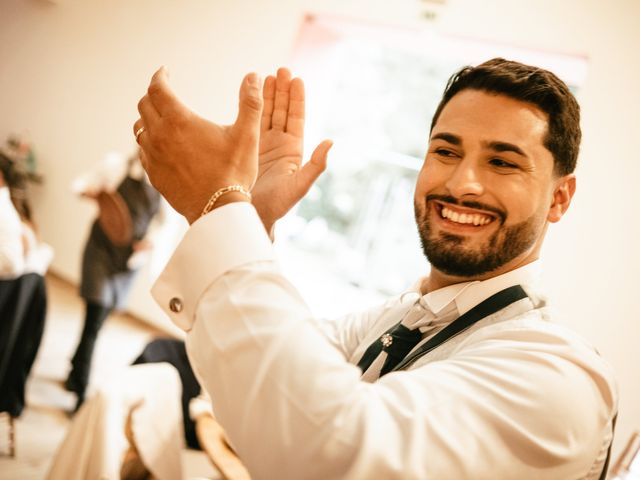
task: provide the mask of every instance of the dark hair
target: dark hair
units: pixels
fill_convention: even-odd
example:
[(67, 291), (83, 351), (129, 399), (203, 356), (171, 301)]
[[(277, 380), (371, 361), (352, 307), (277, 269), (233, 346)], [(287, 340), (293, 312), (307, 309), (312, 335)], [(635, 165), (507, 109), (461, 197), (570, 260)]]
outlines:
[(432, 130), (446, 104), (458, 93), (466, 89), (478, 90), (503, 95), (532, 104), (548, 115), (548, 130), (543, 144), (553, 155), (555, 172), (559, 175), (565, 175), (573, 172), (576, 166), (581, 138), (580, 119), (580, 109), (578, 103), (566, 84), (550, 71), (499, 58), (494, 58), (475, 67), (464, 67), (450, 78), (432, 120), (431, 126)]
[(15, 179), (15, 173), (14, 162), (8, 157), (1, 152), (0, 153), (0, 173), (2, 173), (5, 182), (7, 186), (13, 186)]
[(26, 195), (26, 189), (27, 175), (16, 166), (16, 162), (0, 151), (0, 171), (4, 179), (4, 182), (9, 189), (10, 193), (10, 198), (21, 219), (33, 223), (31, 207)]

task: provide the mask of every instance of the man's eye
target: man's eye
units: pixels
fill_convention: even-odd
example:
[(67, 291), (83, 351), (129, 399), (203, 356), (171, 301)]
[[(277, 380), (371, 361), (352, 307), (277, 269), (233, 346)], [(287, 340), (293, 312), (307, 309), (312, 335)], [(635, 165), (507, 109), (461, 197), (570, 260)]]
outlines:
[(440, 156), (445, 157), (450, 157), (455, 156), (455, 153), (449, 150), (443, 149), (436, 149), (435, 153)]
[(508, 168), (514, 169), (518, 167), (516, 164), (509, 162), (506, 161), (501, 159), (495, 158), (490, 161), (491, 165), (501, 168), (510, 169)]

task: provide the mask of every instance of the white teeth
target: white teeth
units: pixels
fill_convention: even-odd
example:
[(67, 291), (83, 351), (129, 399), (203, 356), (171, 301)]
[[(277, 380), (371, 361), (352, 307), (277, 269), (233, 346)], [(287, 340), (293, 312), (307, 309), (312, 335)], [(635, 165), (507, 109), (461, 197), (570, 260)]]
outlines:
[(486, 217), (482, 216), (478, 214), (474, 214), (476, 215), (473, 215), (473, 224), (477, 226), (482, 225), (489, 223), (490, 219)]
[(492, 220), (491, 217), (479, 214), (468, 214), (464, 213), (460, 214), (451, 210), (444, 206), (441, 210), (441, 216), (451, 221), (456, 223), (467, 224), (472, 224), (476, 226), (480, 226), (488, 224)]

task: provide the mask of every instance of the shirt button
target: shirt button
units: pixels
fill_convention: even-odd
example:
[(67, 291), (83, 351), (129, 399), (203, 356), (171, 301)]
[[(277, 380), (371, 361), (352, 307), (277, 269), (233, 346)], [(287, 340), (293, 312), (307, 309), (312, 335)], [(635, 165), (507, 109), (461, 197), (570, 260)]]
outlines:
[(183, 305), (182, 301), (180, 298), (174, 297), (170, 299), (169, 306), (169, 307), (171, 311), (175, 313), (179, 313), (182, 311)]

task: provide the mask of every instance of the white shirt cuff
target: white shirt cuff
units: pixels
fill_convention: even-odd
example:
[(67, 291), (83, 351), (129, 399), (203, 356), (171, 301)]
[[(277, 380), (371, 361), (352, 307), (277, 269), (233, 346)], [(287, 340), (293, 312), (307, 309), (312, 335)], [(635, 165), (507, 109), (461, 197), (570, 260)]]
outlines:
[(177, 326), (188, 332), (194, 323), (197, 305), (205, 290), (220, 276), (231, 269), (254, 262), (274, 260), (274, 255), (271, 242), (253, 206), (247, 202), (233, 202), (216, 209), (193, 223), (174, 252), (163, 272), (153, 286), (151, 292), (155, 300)]

